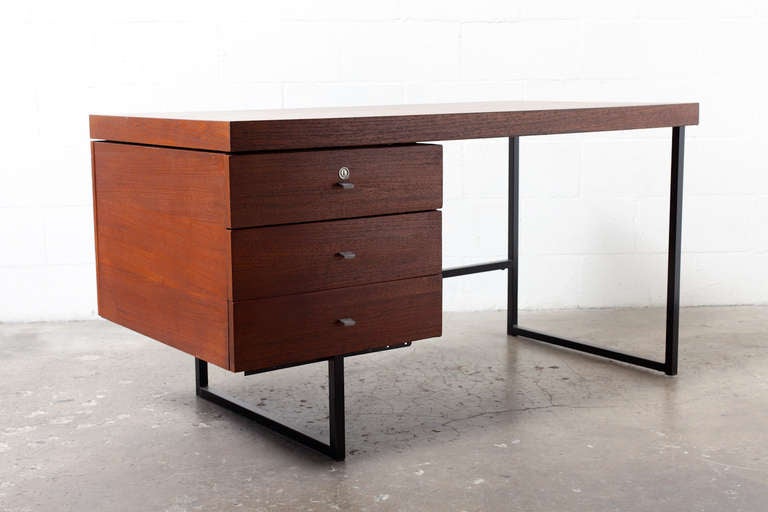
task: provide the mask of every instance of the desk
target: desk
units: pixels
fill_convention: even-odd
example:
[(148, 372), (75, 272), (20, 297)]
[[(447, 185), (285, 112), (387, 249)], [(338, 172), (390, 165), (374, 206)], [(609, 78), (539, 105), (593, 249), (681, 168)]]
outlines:
[[(90, 116), (99, 315), (195, 356), (197, 394), (339, 460), (344, 459), (344, 357), (406, 346), (413, 341), (442, 336), (442, 279), (486, 271), (507, 270), (508, 304), (507, 333), (577, 350), (674, 375), (677, 371), (681, 215), (684, 126), (698, 124), (698, 104), (640, 104), (492, 102), (478, 103), (106, 116)], [(518, 325), (518, 249), (519, 162), (520, 136), (672, 127), (672, 141), (665, 361), (659, 362), (527, 329)], [(509, 190), (508, 259), (452, 269), (441, 269), (442, 147), (421, 141), (506, 137), (509, 141)], [(330, 442), (324, 444), (208, 388), (208, 362), (234, 372), (256, 373), (320, 361), (328, 361)]]

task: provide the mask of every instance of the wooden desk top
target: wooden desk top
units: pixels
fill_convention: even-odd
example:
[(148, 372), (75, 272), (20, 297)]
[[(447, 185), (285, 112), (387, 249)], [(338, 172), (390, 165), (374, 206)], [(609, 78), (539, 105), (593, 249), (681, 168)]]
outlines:
[(658, 104), (624, 103), (533, 102), (514, 101), (510, 102), (488, 102), (295, 109), (286, 109), (90, 116), (90, 131), (93, 139), (229, 152), (357, 146), (481, 138), (667, 127), (698, 124), (699, 103)]

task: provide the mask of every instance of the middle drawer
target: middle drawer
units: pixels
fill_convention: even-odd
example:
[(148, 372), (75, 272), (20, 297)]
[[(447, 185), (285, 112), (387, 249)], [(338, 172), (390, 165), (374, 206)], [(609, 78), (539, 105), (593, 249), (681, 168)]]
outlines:
[(438, 210), (417, 213), (258, 228), (231, 230), (232, 300), (244, 300), (293, 294), (437, 274), (441, 273), (441, 214)]

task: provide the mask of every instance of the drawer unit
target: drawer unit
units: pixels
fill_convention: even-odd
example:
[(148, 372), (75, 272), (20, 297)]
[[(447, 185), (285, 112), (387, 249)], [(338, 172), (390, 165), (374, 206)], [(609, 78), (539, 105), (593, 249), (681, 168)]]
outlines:
[(334, 355), (356, 352), (441, 335), (442, 279), (440, 275), (430, 276), (319, 292), (234, 302), (231, 311), (232, 369), (236, 371), (278, 366), (297, 361), (309, 361)]
[[(441, 335), (441, 212), (441, 148), (437, 145), (408, 144), (382, 147), (233, 154), (109, 142), (93, 142), (93, 158), (99, 315), (229, 370), (246, 371), (293, 364)], [(336, 322), (352, 317), (354, 326)]]
[(428, 144), (413, 144), (396, 146), (335, 150), (275, 152), (231, 156), (229, 183), (232, 227), (244, 227), (379, 215), (438, 209), (442, 204), (442, 146)]
[(438, 210), (418, 213), (236, 230), (231, 230), (232, 286), (232, 299), (241, 300), (314, 291), (436, 274), (441, 273), (441, 214)]

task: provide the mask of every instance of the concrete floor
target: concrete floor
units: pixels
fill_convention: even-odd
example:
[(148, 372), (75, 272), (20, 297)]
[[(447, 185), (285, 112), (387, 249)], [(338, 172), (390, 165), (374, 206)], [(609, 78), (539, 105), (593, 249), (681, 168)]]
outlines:
[[(410, 348), (347, 359), (347, 462), (333, 462), (194, 396), (193, 358), (105, 321), (0, 325), (0, 510), (5, 511), (387, 510), (486, 511), (761, 511), (768, 502), (768, 307), (685, 308), (681, 315), (681, 373), (676, 379), (504, 335), (505, 312), (445, 314), (444, 338), (416, 343)], [(247, 378), (212, 369), (212, 386), (224, 389), (309, 432), (323, 436), (326, 416), (326, 366), (318, 364)], [(649, 356), (662, 357), (663, 314), (656, 309), (523, 312), (522, 325), (596, 341)]]

